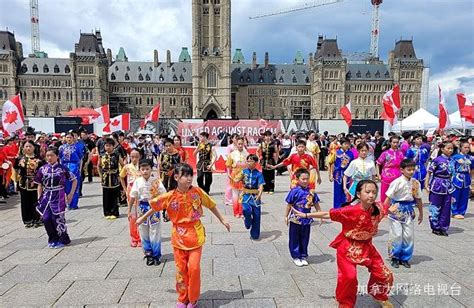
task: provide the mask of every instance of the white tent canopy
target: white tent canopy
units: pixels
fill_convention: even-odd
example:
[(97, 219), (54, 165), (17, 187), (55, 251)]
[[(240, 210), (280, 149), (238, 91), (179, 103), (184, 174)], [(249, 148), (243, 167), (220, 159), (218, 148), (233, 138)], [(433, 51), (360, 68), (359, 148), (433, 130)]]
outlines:
[(450, 124), (449, 128), (456, 129), (470, 129), (474, 128), (474, 124), (465, 120), (461, 118), (459, 110), (449, 115)]
[(439, 127), (438, 126), (438, 118), (426, 110), (421, 108), (408, 117), (392, 126), (391, 130), (395, 132), (407, 131), (422, 130), (427, 130)]

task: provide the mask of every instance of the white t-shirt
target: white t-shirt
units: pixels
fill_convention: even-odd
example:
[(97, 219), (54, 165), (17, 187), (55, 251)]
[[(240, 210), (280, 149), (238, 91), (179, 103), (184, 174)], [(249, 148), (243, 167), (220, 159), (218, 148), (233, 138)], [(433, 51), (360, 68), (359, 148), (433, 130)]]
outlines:
[(386, 192), (386, 196), (391, 199), (395, 201), (414, 201), (414, 198), (421, 199), (422, 195), (419, 181), (413, 178), (409, 179), (402, 175), (393, 181)]
[[(152, 187), (154, 183), (157, 179), (153, 177), (150, 177), (147, 181), (144, 177), (141, 177), (137, 178), (132, 187), (130, 193), (131, 196), (139, 200), (140, 201), (149, 201), (152, 197), (152, 192), (151, 194)], [(167, 192), (161, 181), (160, 181), (158, 189), (158, 194), (162, 194)]]
[(373, 160), (368, 158), (364, 159), (360, 158), (354, 159), (356, 160), (351, 161), (347, 169), (345, 170), (344, 175), (351, 177), (355, 181), (359, 181), (365, 179), (370, 179), (376, 174), (375, 164)]

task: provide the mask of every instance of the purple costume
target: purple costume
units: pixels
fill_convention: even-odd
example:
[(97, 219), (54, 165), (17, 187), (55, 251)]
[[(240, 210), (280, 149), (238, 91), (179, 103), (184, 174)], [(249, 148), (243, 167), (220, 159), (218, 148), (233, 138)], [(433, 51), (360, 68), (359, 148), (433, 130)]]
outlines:
[(429, 197), (430, 204), (429, 208), (430, 220), (430, 224), (433, 231), (447, 231), (449, 228), (450, 222), (452, 195), (455, 187), (453, 186), (452, 179), (453, 170), (450, 158), (443, 154), (439, 156), (430, 163), (428, 170), (432, 175), (429, 185), (430, 192)]
[(35, 182), (43, 186), (43, 192), (39, 198), (37, 207), (37, 211), (41, 214), (48, 237), (48, 243), (53, 246), (60, 244), (66, 245), (71, 242), (67, 232), (65, 216), (66, 204), (66, 200), (65, 185), (67, 181), (73, 181), (75, 178), (73, 174), (64, 166), (58, 163), (52, 165), (48, 163), (40, 168), (37, 172), (35, 178)]

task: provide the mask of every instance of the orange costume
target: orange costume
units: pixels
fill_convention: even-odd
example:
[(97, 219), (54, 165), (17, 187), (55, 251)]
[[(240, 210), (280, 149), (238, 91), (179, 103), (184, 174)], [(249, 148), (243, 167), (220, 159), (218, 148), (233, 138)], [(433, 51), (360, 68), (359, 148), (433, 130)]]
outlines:
[(230, 176), (229, 183), (232, 189), (232, 199), (234, 216), (242, 216), (243, 214), (242, 204), (240, 199), (240, 195), (243, 188), (243, 184), (242, 180), (243, 178), (242, 171), (247, 167), (246, 160), (249, 153), (244, 149), (240, 151), (236, 149), (227, 156), (226, 165), (228, 169), (228, 175)]
[(359, 204), (330, 210), (329, 214), (332, 221), (340, 222), (342, 225), (342, 230), (330, 245), (337, 250), (337, 255), (338, 277), (336, 291), (336, 299), (339, 303), (339, 307), (354, 307), (356, 302), (358, 282), (356, 265), (366, 266), (370, 273), (368, 285), (368, 291), (377, 301), (387, 301), (389, 292), (393, 284), (393, 274), (385, 265), (383, 259), (373, 244), (371, 239), (378, 233), (378, 225), (388, 212), (388, 207), (377, 203), (376, 205), (380, 212), (377, 216), (372, 216), (373, 209), (366, 210)]
[(176, 145), (175, 148), (178, 152), (181, 158), (181, 162), (186, 162), (188, 159), (188, 154), (185, 149), (181, 146), (177, 147)]
[(173, 247), (173, 251), (176, 267), (176, 289), (179, 295), (177, 300), (182, 303), (195, 303), (199, 299), (200, 293), (200, 262), (202, 251), (202, 246), (205, 241), (205, 229), (200, 219), (203, 214), (203, 207), (210, 208), (216, 207), (215, 201), (208, 196), (202, 189), (193, 186), (185, 193), (181, 192), (177, 189), (166, 193), (157, 197), (150, 201), (150, 205), (155, 212), (166, 210), (169, 218), (172, 223), (171, 243)]
[[(126, 179), (127, 187), (126, 194), (128, 203), (130, 201), (130, 192), (134, 182), (140, 175), (140, 171), (138, 165), (133, 165), (131, 162), (122, 168), (119, 174), (121, 178)], [(137, 215), (137, 209), (135, 203), (131, 207), (131, 216), (129, 220), (129, 228), (131, 243), (137, 245), (141, 242), (140, 237), (136, 223)]]

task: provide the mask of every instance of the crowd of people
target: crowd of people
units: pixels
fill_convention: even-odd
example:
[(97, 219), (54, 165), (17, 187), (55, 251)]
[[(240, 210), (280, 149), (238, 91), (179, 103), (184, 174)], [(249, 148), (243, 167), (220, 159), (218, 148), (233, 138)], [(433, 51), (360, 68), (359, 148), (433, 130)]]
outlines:
[[(327, 133), (308, 132), (275, 135), (267, 130), (257, 142), (257, 148), (254, 154), (246, 137), (235, 134), (218, 139), (219, 146), (226, 145), (226, 186), (223, 203), (232, 207), (235, 218), (241, 218), (252, 239), (259, 240), (260, 234), (262, 194), (274, 194), (276, 176), (289, 172), (290, 185), (282, 214), (289, 229), (289, 254), (297, 267), (308, 265), (308, 246), (314, 218), (331, 220), (342, 224), (342, 231), (330, 245), (337, 250), (338, 276), (335, 300), (343, 307), (355, 306), (357, 290), (357, 265), (368, 267), (371, 274), (367, 290), (384, 307), (392, 307), (388, 295), (393, 282), (393, 275), (372, 243), (381, 219), (388, 217), (390, 228), (387, 245), (391, 266), (409, 268), (414, 249), (415, 222), (423, 222), (422, 190), (427, 190), (429, 202), (429, 222), (434, 235), (447, 237), (451, 218), (464, 220), (471, 192), (471, 180), (474, 158), (474, 143), (472, 137), (445, 135), (430, 137), (416, 133), (390, 134), (386, 140), (380, 132), (331, 136)], [(36, 134), (29, 128), (22, 138), (10, 137), (0, 142), (0, 159), (2, 180), (0, 186), (0, 203), (5, 203), (9, 196), (20, 193), (22, 220), (26, 228), (45, 226), (49, 248), (60, 248), (71, 243), (66, 226), (66, 211), (79, 209), (83, 183), (91, 183), (96, 172), (100, 179), (104, 220), (115, 220), (120, 216), (119, 205), (127, 206), (131, 247), (142, 247), (146, 264), (150, 266), (161, 264), (161, 225), (171, 220), (172, 228), (171, 240), (176, 268), (177, 307), (196, 307), (200, 292), (200, 262), (205, 236), (204, 227), (200, 220), (204, 207), (208, 208), (229, 232), (230, 224), (217, 208), (216, 203), (210, 196), (217, 157), (216, 143), (210, 142), (207, 131), (192, 136), (196, 161), (196, 170), (189, 164), (189, 156), (183, 147), (181, 137), (137, 135), (120, 132), (98, 137), (82, 129), (59, 135)], [(328, 170), (328, 181), (333, 183), (333, 203), (330, 211), (322, 211), (317, 192), (322, 181), (321, 170)], [(197, 174), (197, 187), (192, 185), (195, 170)]]

